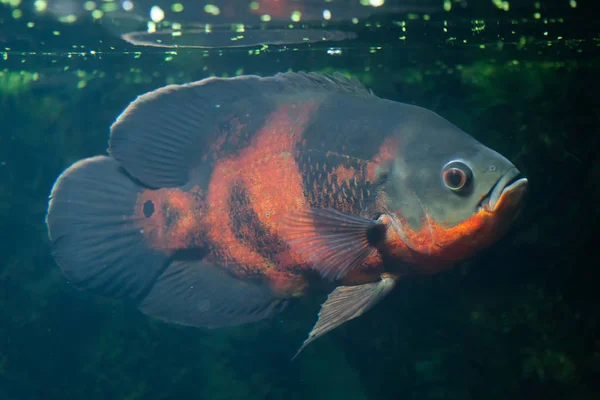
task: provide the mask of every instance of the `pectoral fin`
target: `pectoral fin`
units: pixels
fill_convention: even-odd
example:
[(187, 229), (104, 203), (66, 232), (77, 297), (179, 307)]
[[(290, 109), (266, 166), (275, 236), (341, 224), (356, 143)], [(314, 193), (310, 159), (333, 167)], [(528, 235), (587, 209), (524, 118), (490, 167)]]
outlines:
[(306, 346), (317, 338), (334, 329), (345, 322), (355, 318), (361, 315), (371, 308), (390, 292), (395, 285), (396, 279), (388, 274), (383, 274), (380, 281), (361, 285), (351, 286), (342, 286), (338, 287), (331, 293), (323, 304), (319, 313), (319, 317), (317, 322), (296, 354), (293, 359), (297, 357)]
[(375, 251), (376, 245), (381, 241), (385, 234), (385, 226), (374, 220), (362, 217), (345, 214), (333, 209), (310, 208), (285, 215), (282, 225), (281, 231), (290, 247), (296, 252), (312, 263), (312, 267), (324, 277), (332, 280), (339, 279), (358, 266), (371, 254)]

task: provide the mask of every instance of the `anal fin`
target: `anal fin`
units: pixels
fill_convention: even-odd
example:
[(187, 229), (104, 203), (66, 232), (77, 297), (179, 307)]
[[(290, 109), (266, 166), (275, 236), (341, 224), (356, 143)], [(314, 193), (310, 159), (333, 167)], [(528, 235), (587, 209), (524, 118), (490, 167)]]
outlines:
[(172, 262), (159, 278), (139, 306), (140, 310), (146, 314), (168, 322), (197, 327), (213, 328), (245, 324), (267, 318), (281, 312), (286, 306), (288, 301), (274, 296), (268, 287), (244, 281), (232, 276), (220, 268), (199, 260), (177, 260)]
[(319, 313), (317, 322), (302, 345), (293, 358), (294, 360), (308, 344), (344, 323), (362, 315), (376, 304), (388, 294), (389, 294), (395, 285), (396, 279), (388, 274), (382, 274), (381, 280), (371, 283), (353, 286), (342, 286), (338, 287), (331, 293), (323, 304)]

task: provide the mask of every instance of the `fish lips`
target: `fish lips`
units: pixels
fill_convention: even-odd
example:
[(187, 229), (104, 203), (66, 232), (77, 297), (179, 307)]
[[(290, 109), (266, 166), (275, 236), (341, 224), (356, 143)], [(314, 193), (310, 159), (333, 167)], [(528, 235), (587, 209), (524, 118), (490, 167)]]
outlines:
[(481, 201), (481, 208), (489, 213), (497, 213), (502, 210), (514, 210), (516, 216), (527, 190), (528, 182), (527, 178), (521, 177), (521, 173), (518, 169), (513, 167), (509, 170), (499, 179), (486, 197)]

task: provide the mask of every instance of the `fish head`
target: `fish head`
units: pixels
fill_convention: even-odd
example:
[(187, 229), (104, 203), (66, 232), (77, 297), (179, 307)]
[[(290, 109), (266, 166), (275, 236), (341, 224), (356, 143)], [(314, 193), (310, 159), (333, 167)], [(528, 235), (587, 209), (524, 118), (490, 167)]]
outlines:
[(507, 158), (482, 144), (438, 115), (421, 109), (416, 120), (404, 125), (396, 136), (395, 147), (390, 153), (395, 155), (379, 166), (378, 173), (385, 176), (382, 193), (385, 212), (382, 218), (394, 229), (388, 229), (388, 246), (394, 254), (403, 259), (421, 265), (424, 272), (435, 272), (494, 243), (506, 233), (522, 209), (528, 182)]

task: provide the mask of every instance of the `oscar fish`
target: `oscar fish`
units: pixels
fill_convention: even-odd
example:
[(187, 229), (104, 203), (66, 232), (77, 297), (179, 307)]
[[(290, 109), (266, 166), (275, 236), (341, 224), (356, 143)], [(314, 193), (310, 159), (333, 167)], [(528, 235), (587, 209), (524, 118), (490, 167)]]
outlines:
[(171, 323), (210, 328), (239, 325), (265, 319), (282, 312), (293, 299), (329, 290), (316, 322), (297, 354), (310, 342), (370, 309), (390, 292), (398, 280), (418, 274), (434, 274), (494, 243), (509, 230), (523, 205), (528, 181), (507, 158), (487, 147), (439, 115), (427, 109), (380, 98), (356, 80), (343, 75), (287, 72), (265, 77), (250, 75), (228, 78), (209, 78), (181, 85), (169, 85), (137, 97), (111, 125), (108, 153), (77, 161), (59, 175), (50, 193), (46, 221), (54, 258), (68, 280), (79, 289), (133, 302), (143, 313)]

